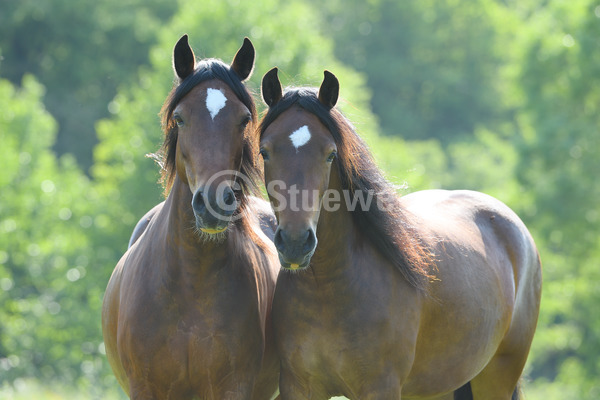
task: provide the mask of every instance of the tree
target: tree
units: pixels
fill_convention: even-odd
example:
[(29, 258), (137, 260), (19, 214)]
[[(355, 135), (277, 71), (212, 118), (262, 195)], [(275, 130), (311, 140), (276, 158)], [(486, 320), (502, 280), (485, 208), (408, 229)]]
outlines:
[[(0, 384), (33, 376), (49, 381), (83, 382), (83, 378), (100, 382), (103, 366), (98, 357), (101, 351), (100, 329), (96, 317), (100, 311), (103, 288), (97, 285), (100, 271), (96, 266), (114, 258), (113, 254), (94, 239), (107, 221), (98, 218), (103, 205), (89, 180), (77, 166), (73, 157), (67, 156), (57, 159), (51, 149), (55, 139), (57, 124), (41, 103), (44, 89), (32, 76), (25, 75), (19, 91), (7, 80), (0, 80), (0, 104), (4, 105), (0, 117), (0, 130), (3, 136), (3, 144), (0, 148), (0, 158), (4, 161), (0, 181), (0, 305), (0, 321)], [(101, 391), (99, 384), (94, 390)]]
[(113, 109), (110, 103), (118, 87), (133, 78), (139, 65), (147, 63), (148, 48), (155, 42), (155, 25), (172, 14), (171, 4), (160, 0), (143, 1), (139, 0), (122, 1), (114, 0), (84, 0), (73, 2), (68, 0), (38, 1), (33, 0), (15, 1), (0, 1), (0, 72), (15, 85), (19, 85), (24, 74), (34, 74), (47, 89), (44, 101), (49, 111), (58, 122), (58, 136), (53, 148), (60, 154), (72, 153), (85, 169), (90, 167), (92, 160), (92, 149), (97, 141), (94, 132), (94, 121), (109, 115), (109, 110)]
[(597, 90), (597, 82), (600, 76), (600, 10), (595, 2), (587, 0), (568, 2), (534, 2), (526, 6), (509, 1), (509, 8), (521, 22), (513, 33), (515, 47), (511, 68), (514, 75), (511, 98), (516, 113), (515, 124), (519, 131), (517, 176), (521, 184), (527, 188), (533, 200), (523, 214), (540, 244), (545, 278), (541, 317), (530, 364), (530, 373), (541, 396), (560, 398), (595, 399), (600, 395), (598, 353), (600, 349), (600, 319), (596, 310), (600, 297), (598, 264), (600, 203), (600, 185), (596, 176), (600, 170), (600, 144), (598, 128), (600, 124), (600, 96)]
[(315, 6), (324, 7), (328, 17), (323, 30), (335, 40), (335, 54), (342, 61), (366, 74), (368, 85), (373, 94), (371, 105), (381, 122), (382, 131), (386, 134), (421, 140), (437, 138), (446, 143), (461, 135), (471, 135), (478, 125), (485, 125), (489, 128), (503, 112), (497, 106), (497, 70), (501, 61), (495, 51), (496, 32), (492, 19), (493, 1), (483, 0), (468, 3), (452, 1), (396, 1), (390, 0), (352, 1), (340, 0), (323, 4), (314, 1)]

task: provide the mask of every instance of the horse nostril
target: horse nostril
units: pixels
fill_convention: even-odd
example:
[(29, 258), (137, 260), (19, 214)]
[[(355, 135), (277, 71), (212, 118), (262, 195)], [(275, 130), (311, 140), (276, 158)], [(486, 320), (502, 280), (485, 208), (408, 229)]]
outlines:
[(236, 200), (235, 195), (232, 189), (228, 189), (230, 190), (225, 191), (223, 198), (224, 204), (228, 206), (232, 206), (234, 205)]
[(306, 234), (306, 239), (304, 243), (303, 249), (306, 254), (312, 252), (316, 247), (317, 242), (315, 233), (314, 233), (313, 229), (309, 229)]
[(198, 214), (202, 212), (205, 208), (204, 198), (203, 194), (201, 190), (197, 190), (193, 196), (192, 201), (192, 207), (194, 211)]
[(216, 202), (216, 206), (218, 207), (219, 213), (223, 216), (230, 216), (236, 211), (237, 205), (235, 194), (231, 188), (232, 187), (226, 187), (223, 191), (219, 196)]
[(273, 240), (275, 246), (278, 251), (278, 252), (283, 253), (285, 249), (285, 246), (282, 231), (281, 229), (277, 229)]

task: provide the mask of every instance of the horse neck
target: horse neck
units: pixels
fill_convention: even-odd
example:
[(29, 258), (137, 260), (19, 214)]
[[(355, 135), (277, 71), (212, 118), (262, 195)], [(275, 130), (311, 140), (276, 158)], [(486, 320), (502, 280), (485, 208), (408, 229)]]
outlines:
[(331, 278), (351, 272), (349, 269), (352, 264), (352, 257), (359, 232), (357, 232), (353, 219), (352, 213), (347, 209), (346, 202), (338, 170), (336, 166), (332, 166), (329, 189), (336, 191), (340, 194), (340, 206), (329, 211), (325, 209), (321, 210), (316, 234), (318, 242), (317, 248), (311, 260), (311, 264), (315, 276), (320, 275), (324, 278)]
[[(228, 239), (220, 241), (206, 241), (201, 239), (195, 229), (195, 217), (191, 208), (192, 196), (191, 189), (176, 176), (172, 188), (165, 205), (167, 209), (166, 240), (168, 252), (176, 262), (167, 263), (167, 267), (171, 270), (187, 270), (194, 274), (222, 265), (228, 254)], [(235, 234), (235, 229), (230, 229), (227, 235)]]

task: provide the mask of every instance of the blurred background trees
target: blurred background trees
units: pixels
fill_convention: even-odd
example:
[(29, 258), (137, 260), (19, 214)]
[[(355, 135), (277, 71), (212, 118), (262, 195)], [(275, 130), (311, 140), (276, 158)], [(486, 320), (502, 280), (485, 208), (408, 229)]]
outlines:
[(84, 1), (55, 0), (47, 1), (27, 0), (21, 1), (7, 0), (0, 5), (0, 46), (4, 60), (0, 66), (1, 76), (19, 85), (24, 74), (33, 74), (47, 89), (45, 96), (45, 105), (59, 124), (57, 139), (53, 144), (53, 149), (60, 155), (67, 153), (73, 154), (84, 169), (90, 168), (92, 161), (92, 149), (96, 142), (94, 122), (110, 115), (108, 106), (118, 87), (133, 79), (140, 64), (148, 63), (148, 50), (156, 40), (156, 29), (175, 12), (172, 3), (159, 0), (120, 0)]
[(335, 0), (324, 3), (313, 0), (193, 1), (90, 0), (14, 1), (0, 2), (0, 157), (0, 397), (31, 397), (31, 386), (42, 389), (35, 397), (54, 396), (106, 399), (123, 397), (105, 359), (100, 329), (100, 309), (104, 288), (138, 218), (161, 199), (157, 167), (144, 155), (155, 151), (163, 139), (157, 114), (173, 82), (170, 51), (180, 35), (187, 33), (198, 57), (217, 57), (229, 62), (247, 35), (258, 50), (255, 72), (249, 83), (262, 109), (258, 91), (261, 76), (276, 64), (284, 85), (319, 85), (324, 68), (333, 71), (341, 81), (341, 108), (367, 140), (388, 177), (406, 192), (429, 188), (464, 188), (484, 191), (506, 202), (524, 219), (538, 243), (544, 266), (544, 292), (539, 326), (526, 371), (525, 393), (529, 399), (595, 399), (600, 397), (600, 317), (595, 309), (600, 301), (600, 183), (596, 178), (600, 170), (600, 6), (589, 0), (532, 0), (525, 3), (514, 0), (439, 1)]
[[(486, 0), (463, 2), (430, 0), (401, 2), (393, 0), (362, 1), (358, 0), (334, 0), (326, 6), (324, 31), (336, 40), (335, 53), (339, 59), (366, 74), (369, 87), (374, 94), (370, 102), (373, 110), (380, 118), (381, 132), (387, 135), (398, 135), (408, 139), (422, 139), (436, 138), (446, 143), (459, 135), (471, 134), (477, 125), (488, 124), (501, 115), (503, 110), (497, 106), (497, 72), (503, 55), (495, 52), (496, 38), (491, 9), (495, 2)], [(315, 8), (320, 4), (314, 1)]]

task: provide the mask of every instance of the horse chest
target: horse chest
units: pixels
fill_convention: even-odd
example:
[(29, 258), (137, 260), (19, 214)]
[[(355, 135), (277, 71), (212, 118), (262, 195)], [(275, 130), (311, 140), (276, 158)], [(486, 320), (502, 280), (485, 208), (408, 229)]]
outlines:
[(221, 290), (216, 293), (206, 289), (198, 294), (189, 295), (183, 290), (179, 293), (164, 291), (149, 297), (137, 299), (129, 314), (126, 322), (121, 326), (120, 345), (125, 367), (129, 376), (137, 376), (136, 380), (154, 382), (161, 387), (182, 390), (210, 387), (217, 377), (229, 377), (233, 365), (242, 365), (250, 371), (255, 370), (259, 364), (262, 346), (262, 333), (260, 320), (256, 304), (256, 300), (252, 301), (252, 291), (237, 285), (232, 289), (245, 300), (238, 303), (225, 285), (221, 285)]
[[(389, 360), (394, 360), (393, 364), (400, 364), (399, 360), (410, 359), (411, 347), (415, 336), (414, 327), (396, 323), (389, 316), (389, 305), (372, 306), (365, 303), (365, 299), (349, 293), (340, 292), (335, 296), (325, 299), (315, 295), (311, 301), (302, 295), (303, 301), (290, 302), (284, 313), (287, 316), (283, 328), (275, 325), (281, 339), (281, 352), (286, 362), (295, 375), (302, 376), (302, 380), (326, 387), (336, 382), (343, 387), (353, 382), (362, 382), (366, 376), (383, 374), (390, 370)], [(377, 296), (370, 296), (371, 301)]]

